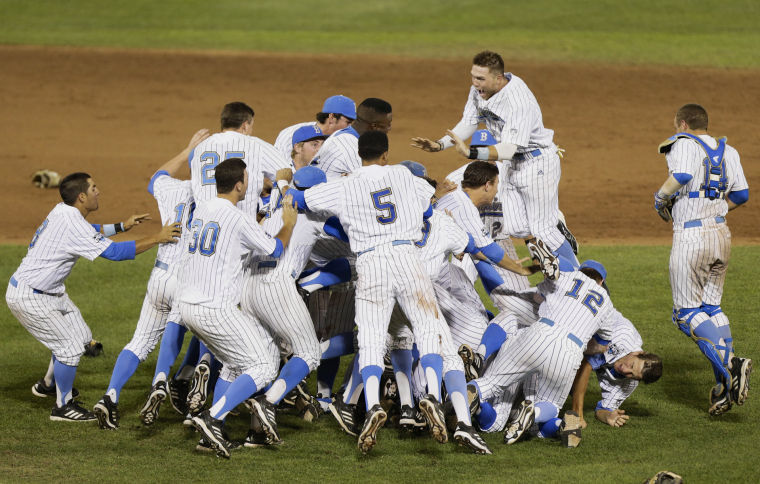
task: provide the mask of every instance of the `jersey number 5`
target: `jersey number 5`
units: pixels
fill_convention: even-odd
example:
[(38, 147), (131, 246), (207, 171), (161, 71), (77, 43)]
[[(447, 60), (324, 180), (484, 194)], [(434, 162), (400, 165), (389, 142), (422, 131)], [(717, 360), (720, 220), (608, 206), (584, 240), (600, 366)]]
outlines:
[(391, 188), (384, 188), (384, 189), (371, 193), (374, 207), (383, 214), (376, 216), (377, 221), (382, 224), (389, 224), (395, 222), (397, 215), (396, 208), (394, 204), (386, 200), (383, 200), (384, 197), (389, 197), (392, 193)]
[[(210, 185), (215, 184), (215, 175), (213, 171), (220, 161), (220, 157), (218, 153), (210, 151), (206, 151), (200, 157), (200, 161), (203, 163), (201, 169), (201, 177), (203, 185)], [(224, 159), (237, 158), (242, 158), (245, 156), (245, 152), (226, 152)]]

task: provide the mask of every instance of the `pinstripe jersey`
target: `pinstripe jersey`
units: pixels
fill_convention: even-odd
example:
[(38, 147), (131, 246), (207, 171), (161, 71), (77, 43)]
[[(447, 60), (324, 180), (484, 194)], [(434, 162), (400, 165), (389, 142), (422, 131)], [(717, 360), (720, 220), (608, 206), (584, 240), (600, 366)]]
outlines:
[(445, 195), (436, 203), (436, 209), (443, 211), (449, 210), (457, 224), (473, 237), (476, 247), (484, 247), (494, 242), (489, 235), (487, 228), (484, 225), (477, 207), (472, 202), (469, 196), (460, 188)]
[(538, 148), (545, 148), (553, 146), (553, 131), (544, 127), (540, 108), (535, 97), (522, 79), (510, 73), (503, 74), (509, 80), (508, 84), (486, 101), (478, 93), (475, 87), (471, 85), (467, 103), (463, 112), (462, 122), (470, 125), (485, 124), (488, 130), (498, 142), (507, 142), (517, 145), (519, 153), (531, 151)]
[(222, 161), (229, 158), (240, 158), (246, 163), (249, 176), (249, 183), (245, 198), (236, 205), (246, 213), (255, 217), (263, 183), (262, 176), (273, 179), (277, 170), (290, 167), (289, 158), (285, 158), (270, 144), (258, 138), (233, 131), (225, 131), (213, 135), (200, 143), (189, 156), (189, 163), (191, 175), (193, 195), (197, 204), (216, 197), (216, 183), (214, 175), (214, 168)]
[(162, 225), (178, 222), (183, 228), (181, 238), (177, 243), (163, 243), (159, 245), (156, 260), (166, 263), (170, 266), (174, 264), (179, 263), (185, 252), (188, 230), (193, 211), (195, 207), (190, 180), (178, 180), (165, 173), (158, 176), (149, 187), (149, 191), (156, 199), (160, 213)]
[[(727, 215), (728, 207), (725, 196), (732, 191), (747, 189), (748, 184), (741, 165), (738, 152), (732, 147), (726, 144), (723, 161), (720, 165), (715, 165), (719, 173), (708, 174), (707, 164), (713, 165), (719, 161), (709, 159), (708, 155), (701, 145), (694, 140), (686, 138), (679, 138), (672, 145), (670, 150), (666, 155), (669, 172), (673, 174), (686, 174), (692, 177), (676, 194), (676, 201), (672, 213), (674, 225), (688, 221)], [(712, 200), (705, 195), (705, 184), (714, 181), (720, 183), (719, 197)], [(708, 135), (699, 135), (700, 139), (713, 149), (718, 146), (718, 140)], [(725, 182), (721, 181), (721, 177), (725, 177)]]
[(611, 317), (613, 321), (612, 338), (607, 349), (601, 356), (605, 363), (595, 368), (601, 391), (601, 404), (605, 409), (614, 410), (619, 408), (622, 403), (635, 389), (639, 385), (637, 380), (623, 377), (615, 374), (612, 365), (622, 357), (633, 352), (641, 351), (642, 339), (632, 323), (617, 310), (613, 310)]
[(235, 207), (227, 199), (215, 198), (199, 204), (195, 211), (191, 227), (192, 231), (179, 276), (179, 301), (191, 304), (200, 304), (207, 307), (220, 308), (235, 306), (240, 302), (242, 283), (242, 259), (250, 251), (272, 254), (277, 246), (276, 240), (265, 233), (254, 219)]
[(321, 169), (325, 173), (328, 180), (331, 180), (344, 174), (350, 173), (357, 169), (362, 167), (362, 161), (358, 154), (358, 141), (359, 135), (353, 127), (350, 126), (334, 133), (328, 138), (324, 142), (311, 164)]
[(278, 135), (275, 141), (274, 146), (286, 159), (290, 160), (293, 146), (292, 140), (294, 132), (299, 128), (305, 126), (316, 126), (316, 122), (312, 121), (313, 122), (304, 122), (293, 125), (283, 129)]
[(597, 331), (603, 339), (611, 340), (613, 335), (612, 331), (614, 326), (612, 316), (614, 308), (607, 292), (592, 279), (578, 271), (572, 272), (561, 272), (557, 281), (545, 280), (537, 286), (538, 291), (545, 300), (539, 307), (539, 316), (553, 321), (557, 327), (574, 335), (582, 342), (582, 349), (585, 350), (588, 341)]
[(439, 210), (434, 210), (433, 215), (423, 222), (423, 237), (414, 244), (420, 248), (419, 255), (427, 273), (432, 281), (436, 281), (444, 266), (448, 264), (448, 258), (451, 253), (457, 254), (462, 253), (468, 244), (469, 238), (467, 234), (450, 216)]
[[(500, 196), (502, 190), (499, 190), (492, 203), (478, 208), (484, 226), (489, 236), (495, 240), (500, 240), (510, 237), (507, 233), (503, 231), (503, 203)], [(461, 188), (461, 184), (465, 170), (470, 163), (468, 163), (449, 174), (446, 178)], [(500, 161), (496, 161), (495, 163), (499, 171), (500, 186), (504, 183), (507, 169), (505, 168), (504, 163)]]
[(307, 189), (304, 193), (306, 203), (311, 211), (328, 213), (339, 218), (349, 238), (351, 249), (356, 253), (398, 240), (420, 240), (422, 234), (423, 214), (429, 206), (434, 190), (428, 182), (411, 174), (407, 168), (401, 165), (383, 166), (373, 164), (358, 168), (349, 175)]
[(84, 257), (92, 261), (111, 245), (112, 241), (105, 237), (86, 221), (78, 209), (60, 202), (53, 209), (37, 230), (29, 245), (27, 254), (14, 274), (15, 279), (37, 290), (50, 293), (61, 293), (65, 291), (64, 281), (69, 275), (79, 257)]

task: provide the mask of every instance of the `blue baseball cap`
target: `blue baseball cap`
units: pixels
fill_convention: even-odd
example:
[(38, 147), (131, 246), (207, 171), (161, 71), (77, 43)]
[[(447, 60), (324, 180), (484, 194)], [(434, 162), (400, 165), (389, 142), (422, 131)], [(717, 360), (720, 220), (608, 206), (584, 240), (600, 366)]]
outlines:
[(399, 164), (404, 166), (411, 171), (412, 174), (418, 177), (427, 177), (427, 172), (426, 167), (420, 163), (410, 160), (405, 160), (399, 163)]
[(303, 126), (297, 129), (293, 134), (292, 141), (292, 145), (302, 142), (309, 141), (315, 139), (325, 139), (328, 137), (323, 134), (319, 127), (315, 125), (308, 126)]
[(579, 269), (588, 268), (593, 269), (601, 275), (605, 281), (607, 277), (607, 272), (604, 266), (600, 262), (593, 260), (586, 260), (580, 265)]
[(356, 111), (356, 105), (353, 100), (343, 95), (336, 95), (328, 98), (325, 101), (321, 112), (326, 113), (331, 113), (340, 114), (352, 120), (356, 119), (357, 116)]
[(498, 143), (489, 131), (484, 129), (476, 131), (472, 136), (470, 146), (490, 146)]
[(293, 183), (295, 187), (300, 190), (304, 190), (313, 186), (327, 181), (325, 173), (320, 169), (315, 166), (305, 166), (296, 171), (293, 176)]

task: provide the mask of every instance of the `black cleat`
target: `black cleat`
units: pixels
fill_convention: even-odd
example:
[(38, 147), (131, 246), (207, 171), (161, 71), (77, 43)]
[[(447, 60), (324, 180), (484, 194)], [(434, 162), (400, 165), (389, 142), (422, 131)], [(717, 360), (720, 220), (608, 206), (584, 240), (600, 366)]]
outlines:
[(477, 388), (474, 384), (467, 384), (467, 395), (469, 408), (471, 416), (474, 417), (480, 408), (480, 397)]
[(732, 406), (732, 403), (730, 393), (731, 384), (718, 383), (711, 389), (710, 396), (710, 406), (708, 413), (712, 416), (718, 416), (730, 410)]
[(578, 253), (579, 245), (576, 239), (567, 226), (565, 222), (564, 216), (560, 216), (563, 214), (560, 214), (557, 225), (558, 230), (560, 231), (571, 247), (575, 255), (579, 254)]
[(730, 394), (731, 400), (739, 406), (743, 405), (748, 396), (750, 381), (750, 376), (753, 366), (752, 360), (747, 358), (733, 357), (731, 370), (732, 382)]
[(170, 395), (165, 381), (159, 381), (153, 386), (146, 402), (140, 411), (140, 418), (143, 424), (148, 425), (152, 425), (157, 419), (159, 415), (159, 409), (164, 400)]
[(504, 444), (511, 445), (518, 441), (533, 424), (535, 420), (535, 408), (533, 402), (529, 400), (526, 400), (522, 402), (517, 410), (515, 418), (511, 420), (507, 423), (507, 428), (504, 434)]
[(459, 422), (456, 427), (454, 434), (454, 439), (460, 446), (464, 446), (469, 448), (476, 454), (490, 455), (492, 452), (480, 435), (475, 430), (472, 425), (466, 425), (462, 422)]
[(444, 414), (442, 408), (442, 404), (435, 399), (432, 395), (428, 395), (419, 402), (419, 408), (426, 420), (429, 429), (433, 438), (440, 443), (446, 443), (448, 440), (448, 436)]
[(377, 443), (377, 432), (384, 424), (387, 418), (387, 414), (386, 413), (379, 404), (375, 404), (368, 410), (363, 427), (359, 435), (357, 444), (360, 451), (364, 454), (368, 453)]
[(181, 415), (185, 416), (188, 412), (187, 398), (189, 391), (190, 382), (187, 380), (180, 380), (172, 379), (168, 381), (168, 386), (172, 407)]
[(426, 428), (427, 424), (425, 418), (419, 410), (408, 405), (402, 405), (398, 424), (401, 429), (408, 432), (415, 432)]
[(199, 413), (203, 408), (206, 402), (208, 394), (208, 383), (210, 376), (211, 369), (209, 364), (202, 360), (195, 368), (190, 387), (190, 389), (187, 394), (187, 408), (190, 413)]
[(103, 344), (95, 340), (91, 340), (90, 342), (84, 345), (84, 351), (83, 356), (91, 357), (95, 357), (100, 356), (103, 352)]
[(281, 440), (277, 431), (276, 414), (276, 406), (268, 401), (264, 395), (252, 400), (252, 404), (253, 412), (259, 420), (262, 430), (267, 436), (267, 444), (278, 444)]
[(336, 396), (328, 407), (330, 412), (336, 420), (344, 432), (351, 436), (356, 437), (359, 435), (360, 429), (358, 428), (356, 414), (356, 405), (352, 404), (347, 404), (343, 402), (340, 396)]
[(78, 404), (80, 403), (71, 399), (68, 403), (61, 407), (54, 407), (51, 412), (50, 420), (54, 421), (75, 422), (87, 422), (94, 421), (97, 419), (95, 415)]
[(116, 430), (119, 426), (119, 415), (117, 403), (114, 403), (108, 395), (104, 395), (95, 405), (93, 409), (93, 413), (97, 418), (100, 428), (107, 430)]
[[(57, 393), (55, 383), (54, 383), (49, 386), (45, 385), (44, 379), (40, 379), (39, 381), (34, 384), (31, 390), (34, 395), (38, 397), (45, 398), (49, 396), (56, 397)], [(79, 397), (79, 392), (77, 388), (72, 388), (71, 393), (72, 399)]]
[(534, 262), (539, 265), (546, 278), (552, 280), (556, 280), (559, 274), (559, 265), (557, 257), (552, 253), (542, 240), (534, 238), (524, 241), (529, 251)]
[(484, 363), (483, 356), (473, 350), (470, 346), (464, 344), (459, 347), (458, 353), (463, 362), (465, 371), (466, 381), (470, 381), (478, 378), (482, 375)]
[(217, 456), (226, 458), (230, 458), (230, 450), (232, 445), (226, 437), (223, 427), (223, 421), (218, 419), (211, 417), (209, 411), (204, 411), (203, 413), (192, 418), (193, 426), (200, 432), (202, 437), (216, 452)]

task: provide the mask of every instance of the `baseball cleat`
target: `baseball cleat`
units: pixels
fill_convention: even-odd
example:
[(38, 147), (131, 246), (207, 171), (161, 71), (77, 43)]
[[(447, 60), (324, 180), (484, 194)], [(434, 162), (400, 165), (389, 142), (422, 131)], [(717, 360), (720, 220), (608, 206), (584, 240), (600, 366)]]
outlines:
[[(215, 451), (212, 445), (202, 436), (195, 448), (196, 451), (201, 452), (207, 453), (211, 453)], [(234, 441), (230, 440), (225, 431), (224, 435), (230, 445), (230, 451), (239, 449), (242, 445), (239, 441)]]
[(564, 446), (570, 448), (575, 448), (581, 443), (581, 419), (579, 415), (572, 411), (566, 411), (560, 426), (560, 437)]
[(109, 395), (105, 395), (94, 405), (93, 412), (98, 421), (100, 429), (113, 430), (119, 428), (119, 416), (117, 403), (114, 403), (111, 399)]
[(708, 412), (711, 416), (718, 416), (730, 410), (732, 406), (730, 393), (731, 384), (727, 385), (723, 383), (718, 383), (711, 389), (710, 396), (710, 406)]
[[(57, 397), (57, 392), (56, 387), (54, 382), (49, 386), (45, 385), (44, 379), (41, 379), (35, 383), (31, 389), (32, 392), (35, 396), (43, 398), (50, 396)], [(72, 388), (71, 393), (72, 399), (79, 397), (79, 392), (77, 388)]]
[(187, 400), (190, 382), (187, 380), (181, 380), (171, 379), (168, 383), (168, 389), (169, 389), (172, 406), (180, 415), (185, 415), (188, 413)]
[(731, 393), (730, 391), (731, 400), (738, 405), (743, 405), (747, 398), (750, 384), (750, 376), (753, 366), (752, 360), (747, 358), (733, 357), (731, 372), (732, 378)]
[(376, 444), (377, 440), (377, 432), (384, 424), (387, 418), (387, 414), (378, 403), (371, 407), (367, 413), (364, 425), (358, 437), (358, 449), (364, 454), (368, 453)]
[(226, 438), (223, 428), (223, 421), (212, 417), (209, 411), (204, 411), (203, 413), (192, 418), (192, 424), (201, 434), (206, 441), (216, 452), (217, 456), (226, 458), (230, 458), (230, 450), (231, 444)]
[(401, 429), (408, 432), (414, 432), (425, 428), (427, 425), (425, 418), (417, 409), (407, 405), (402, 405), (398, 424)]
[(504, 443), (508, 445), (513, 444), (519, 440), (531, 426), (535, 420), (535, 408), (533, 402), (529, 400), (525, 400), (520, 405), (516, 413), (515, 418), (508, 422), (504, 435)]
[(478, 390), (475, 384), (467, 384), (467, 395), (469, 408), (471, 416), (475, 416), (480, 408), (480, 398)]
[(153, 386), (146, 402), (140, 411), (140, 418), (143, 424), (148, 425), (152, 425), (158, 417), (160, 407), (164, 400), (168, 397), (169, 393), (167, 386), (166, 381), (161, 380)]
[(419, 402), (419, 409), (424, 416), (433, 438), (438, 442), (443, 444), (448, 441), (445, 419), (441, 403), (436, 400), (433, 396), (429, 394)]
[(211, 369), (209, 364), (205, 361), (201, 361), (195, 368), (190, 388), (186, 398), (188, 410), (192, 413), (196, 413), (200, 412), (205, 404), (208, 394), (208, 383), (210, 376)]
[(459, 347), (458, 353), (463, 362), (466, 379), (467, 382), (478, 378), (482, 373), (484, 362), (483, 356), (473, 350), (470, 346), (464, 344)]
[(96, 420), (96, 416), (92, 413), (79, 405), (79, 402), (75, 401), (72, 399), (62, 407), (54, 407), (51, 412), (50, 420), (54, 421), (75, 422), (88, 422)]
[(559, 274), (559, 265), (557, 257), (551, 252), (542, 240), (533, 238), (525, 241), (527, 247), (533, 260), (540, 266), (541, 270), (548, 279), (552, 280), (556, 280)]
[(276, 405), (269, 402), (263, 395), (251, 401), (254, 412), (260, 423), (262, 430), (267, 436), (267, 444), (275, 444), (280, 442), (280, 438), (277, 430), (276, 417)]
[(578, 253), (579, 245), (577, 240), (566, 225), (566, 221), (561, 211), (558, 215), (558, 220), (557, 227), (567, 241), (570, 245), (575, 255), (579, 254)]
[(328, 407), (330, 412), (338, 423), (343, 431), (349, 435), (355, 437), (359, 436), (359, 429), (356, 422), (356, 405), (352, 404), (347, 404), (343, 402), (340, 396), (336, 396)]
[(469, 447), (476, 454), (490, 455), (492, 452), (480, 435), (475, 430), (472, 425), (467, 425), (462, 422), (458, 422), (454, 434), (454, 440), (461, 446)]

